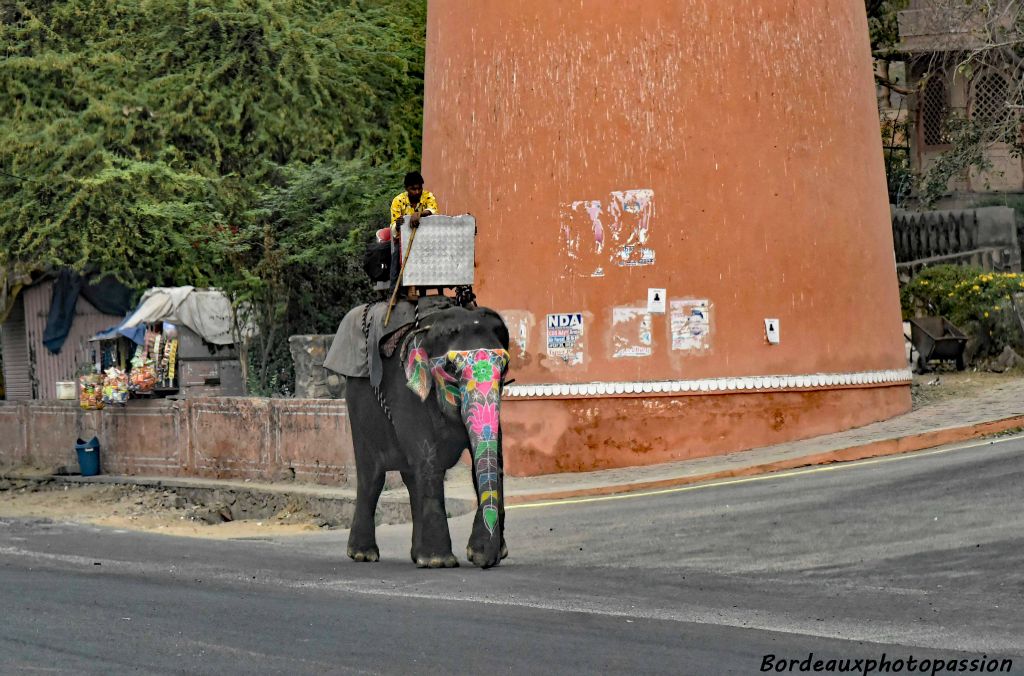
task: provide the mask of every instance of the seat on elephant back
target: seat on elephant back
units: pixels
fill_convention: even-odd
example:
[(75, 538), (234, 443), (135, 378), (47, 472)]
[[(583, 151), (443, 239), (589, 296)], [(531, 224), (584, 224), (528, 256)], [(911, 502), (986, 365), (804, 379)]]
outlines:
[[(383, 376), (382, 352), (386, 357), (392, 355), (404, 336), (408, 334), (418, 321), (441, 310), (456, 306), (456, 299), (444, 296), (425, 296), (414, 301), (402, 300), (396, 304), (386, 328), (384, 324), (388, 303), (382, 302), (360, 305), (349, 311), (342, 320), (324, 362), (324, 367), (347, 377), (370, 378), (373, 387), (379, 387)], [(369, 350), (368, 345), (375, 345), (376, 349)]]

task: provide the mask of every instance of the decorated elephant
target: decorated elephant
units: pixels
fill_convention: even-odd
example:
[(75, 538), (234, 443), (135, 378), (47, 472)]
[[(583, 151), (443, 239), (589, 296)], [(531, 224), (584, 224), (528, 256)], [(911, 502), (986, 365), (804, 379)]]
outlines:
[(413, 524), (411, 557), (418, 567), (458, 567), (452, 551), (444, 495), (445, 472), (456, 464), (465, 449), (470, 449), (477, 507), (466, 559), (483, 569), (496, 565), (508, 554), (503, 535), (504, 519), (502, 441), (500, 422), (501, 394), (508, 367), (509, 332), (498, 314), (486, 308), (466, 309), (441, 296), (400, 303), (386, 328), (382, 325), (383, 303), (355, 308), (343, 321), (324, 366), (348, 375), (346, 396), (352, 431), (357, 473), (356, 509), (348, 543), (347, 555), (356, 561), (379, 561), (373, 516), (389, 469), (399, 471), (409, 492)]

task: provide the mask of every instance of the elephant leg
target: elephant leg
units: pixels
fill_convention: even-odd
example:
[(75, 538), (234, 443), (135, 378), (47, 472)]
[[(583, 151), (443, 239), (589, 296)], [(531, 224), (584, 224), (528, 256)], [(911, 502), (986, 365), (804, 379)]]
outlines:
[(416, 555), (419, 548), (420, 521), (419, 506), (419, 498), (414, 473), (402, 471), (401, 476), (409, 494), (413, 529), (411, 555), (412, 562), (416, 563)]
[(457, 558), (453, 555), (444, 498), (444, 471), (440, 472), (417, 472), (415, 479), (415, 490), (418, 506), (414, 507), (414, 515), (418, 514), (418, 522), (414, 524), (414, 535), (412, 558), (418, 567), (433, 568), (453, 568), (459, 565)]
[(394, 438), (390, 431), (390, 423), (381, 411), (367, 379), (353, 379), (348, 382), (347, 403), (352, 424), (352, 432), (356, 463), (357, 489), (355, 512), (348, 542), (347, 555), (357, 561), (379, 561), (379, 552), (375, 538), (375, 526), (374, 519), (378, 500), (384, 485), (388, 454)]
[(372, 473), (368, 471), (358, 471), (356, 506), (348, 542), (347, 555), (356, 561), (363, 562), (375, 562), (379, 560), (379, 551), (375, 538), (375, 524), (374, 520), (377, 503), (385, 482), (385, 471), (379, 470)]

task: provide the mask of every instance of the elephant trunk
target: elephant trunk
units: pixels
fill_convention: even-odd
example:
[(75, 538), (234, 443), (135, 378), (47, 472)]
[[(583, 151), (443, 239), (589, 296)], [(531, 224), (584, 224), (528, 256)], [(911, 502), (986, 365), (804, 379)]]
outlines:
[[(480, 348), (466, 351), (449, 351), (445, 356), (429, 359), (430, 367), (437, 389), (439, 403), (443, 410), (454, 412), (457, 408), (468, 435), (473, 461), (473, 471), (477, 493), (479, 522), (486, 528), (493, 542), (496, 529), (500, 539), (503, 515), (500, 415), (502, 386), (509, 359), (507, 349)], [(429, 389), (425, 366), (429, 360), (424, 349), (416, 348), (410, 351), (406, 369), (410, 387), (424, 399)]]
[(499, 516), (502, 509), (501, 453), (499, 428), (500, 422), (500, 397), (494, 401), (475, 401), (462, 406), (462, 414), (469, 436), (478, 501), (484, 523), (492, 536), (499, 521)]
[(501, 396), (501, 372), (494, 368), (492, 378), (474, 380), (471, 387), (466, 387), (466, 383), (462, 383), (461, 415), (469, 436), (479, 511), (485, 526), (492, 536), (500, 523), (503, 510), (500, 420)]

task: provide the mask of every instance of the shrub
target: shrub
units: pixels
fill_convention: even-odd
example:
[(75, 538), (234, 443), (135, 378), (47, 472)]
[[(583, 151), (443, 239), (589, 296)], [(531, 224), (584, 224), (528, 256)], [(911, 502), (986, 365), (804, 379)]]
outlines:
[(1024, 340), (1016, 311), (1024, 312), (1024, 305), (1014, 306), (1014, 295), (1024, 293), (1024, 275), (1017, 273), (1003, 273), (987, 272), (979, 268), (942, 265), (925, 269), (900, 291), (904, 319), (925, 315), (941, 315), (982, 342), (980, 357), (985, 353), (997, 354), (1006, 346), (1020, 347)]

